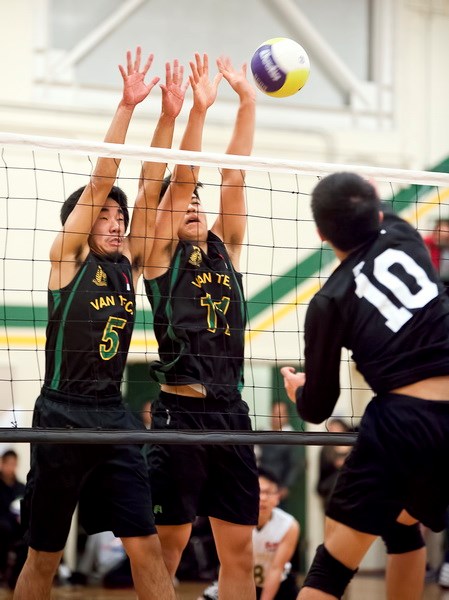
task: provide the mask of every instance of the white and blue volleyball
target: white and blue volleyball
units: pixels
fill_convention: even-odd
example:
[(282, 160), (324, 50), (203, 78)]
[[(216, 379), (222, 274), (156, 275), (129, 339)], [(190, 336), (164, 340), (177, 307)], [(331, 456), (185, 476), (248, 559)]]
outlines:
[(274, 38), (266, 41), (257, 48), (251, 60), (251, 68), (256, 85), (265, 94), (276, 97), (287, 97), (296, 93), (306, 84), (310, 71), (310, 62), (307, 53), (299, 43), (287, 38)]

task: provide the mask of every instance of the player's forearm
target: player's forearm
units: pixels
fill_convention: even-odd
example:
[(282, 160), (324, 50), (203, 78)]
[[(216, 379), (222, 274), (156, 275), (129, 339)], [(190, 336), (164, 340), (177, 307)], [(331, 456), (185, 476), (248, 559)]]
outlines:
[(151, 143), (151, 147), (166, 148), (171, 148), (172, 144), (175, 125), (175, 118), (172, 116), (166, 115), (162, 112), (160, 116), (153, 135)]
[(282, 570), (277, 568), (271, 568), (266, 578), (265, 578), (263, 590), (261, 595), (260, 600), (273, 600), (278, 592), (280, 586), (282, 574)]
[[(134, 106), (126, 105), (122, 100), (118, 106), (112, 121), (103, 141), (107, 143), (115, 143), (120, 144), (124, 143), (130, 122), (134, 111)], [(92, 178), (92, 182), (97, 187), (102, 184), (113, 186), (120, 162), (119, 158), (100, 157), (97, 161)]]
[(339, 396), (339, 391), (332, 386), (327, 385), (318, 385), (314, 386), (309, 384), (308, 379), (306, 385), (297, 389), (296, 394), (296, 404), (298, 413), (301, 418), (306, 421), (315, 424), (319, 424), (323, 422), (331, 416)]
[(254, 138), (256, 111), (256, 100), (248, 96), (241, 100), (236, 117), (233, 133), (226, 152), (227, 154), (246, 155), (250, 155), (252, 151)]
[[(165, 174), (167, 162), (157, 162), (147, 161), (143, 164), (139, 187), (144, 189), (146, 199), (148, 204), (150, 197), (156, 194), (158, 200), (162, 180)], [(173, 139), (175, 124), (175, 118), (161, 113), (152, 138), (151, 145), (152, 148), (171, 148)], [(155, 203), (149, 202), (153, 205)]]
[[(180, 146), (180, 150), (197, 151), (201, 151), (202, 147), (202, 139), (206, 115), (206, 110), (197, 109), (194, 105), (190, 112), (188, 122)], [(175, 168), (174, 175), (172, 179), (172, 183), (183, 184), (196, 184), (198, 180), (199, 168), (188, 165), (182, 165), (178, 164)]]
[[(251, 154), (253, 146), (255, 123), (255, 100), (246, 97), (240, 104), (237, 115), (232, 136), (225, 153), (230, 154), (246, 156)], [(240, 169), (223, 169), (222, 174), (222, 181), (224, 185), (242, 185), (244, 180), (245, 172)]]

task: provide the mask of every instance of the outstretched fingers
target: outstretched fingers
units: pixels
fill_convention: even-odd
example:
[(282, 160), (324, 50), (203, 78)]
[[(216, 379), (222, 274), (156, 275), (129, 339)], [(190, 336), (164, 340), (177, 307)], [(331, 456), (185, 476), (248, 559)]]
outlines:
[(137, 46), (136, 51), (136, 55), (134, 63), (134, 72), (139, 72), (140, 68), (141, 56), (141, 47), (139, 46)]
[(144, 66), (142, 72), (143, 75), (145, 76), (150, 68), (151, 68), (154, 58), (154, 54), (152, 53), (150, 53)]
[(126, 106), (134, 107), (148, 96), (148, 95), (161, 78), (155, 76), (148, 84), (144, 81), (145, 77), (153, 62), (154, 58), (154, 54), (150, 53), (141, 72), (140, 70), (142, 53), (141, 47), (137, 46), (135, 54), (135, 59), (133, 60), (132, 52), (129, 49), (126, 54), (126, 69), (120, 64), (119, 68), (124, 84), (123, 100)]

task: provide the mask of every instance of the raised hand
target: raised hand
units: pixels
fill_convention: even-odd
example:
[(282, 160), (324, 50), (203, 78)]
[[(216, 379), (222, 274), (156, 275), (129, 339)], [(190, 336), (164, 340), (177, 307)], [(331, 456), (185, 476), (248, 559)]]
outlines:
[(150, 54), (141, 72), (140, 70), (141, 54), (141, 48), (139, 45), (136, 50), (136, 55), (133, 63), (131, 51), (127, 51), (127, 69), (126, 72), (122, 65), (118, 66), (123, 79), (124, 85), (122, 102), (127, 106), (133, 108), (147, 97), (153, 88), (159, 81), (160, 77), (154, 77), (150, 83), (146, 84), (144, 80), (147, 73), (153, 62), (154, 55)]
[(254, 87), (249, 82), (246, 77), (247, 67), (246, 63), (243, 64), (240, 70), (235, 70), (229, 57), (225, 56), (221, 56), (216, 60), (219, 71), (228, 82), (236, 93), (241, 97), (246, 96), (256, 97), (256, 92)]
[(159, 84), (162, 91), (162, 112), (169, 117), (175, 118), (178, 116), (184, 101), (186, 91), (189, 85), (189, 80), (187, 79), (183, 84), (184, 67), (179, 65), (179, 62), (176, 58), (173, 62), (173, 69), (168, 61), (166, 64), (166, 84)]
[(217, 94), (218, 86), (223, 76), (220, 72), (216, 74), (212, 83), (209, 78), (209, 64), (208, 55), (204, 54), (202, 59), (199, 53), (195, 53), (195, 62), (191, 61), (190, 65), (192, 73), (189, 77), (193, 92), (194, 98), (193, 104), (196, 109), (203, 110), (207, 110), (215, 101)]

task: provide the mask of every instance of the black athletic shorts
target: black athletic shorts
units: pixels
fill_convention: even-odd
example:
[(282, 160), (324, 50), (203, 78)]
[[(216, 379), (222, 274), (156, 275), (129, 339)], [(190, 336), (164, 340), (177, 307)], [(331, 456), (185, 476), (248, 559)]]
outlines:
[(445, 528), (444, 516), (449, 502), (449, 478), (447, 474), (449, 451), (449, 401), (430, 401), (404, 395), (390, 393), (372, 398), (363, 416), (357, 441), (338, 477), (326, 514), (330, 517), (359, 531), (382, 536), (404, 508), (413, 517), (436, 532)]
[[(243, 525), (256, 525), (258, 520), (259, 502), (259, 488), (257, 467), (253, 447), (249, 445), (164, 445), (150, 445), (148, 459), (155, 520), (157, 525), (179, 525), (193, 522), (196, 516), (214, 517), (226, 521)], [(184, 397), (161, 392), (159, 399), (152, 404), (152, 428), (159, 430), (203, 430), (250, 431), (251, 427), (247, 404), (240, 397), (225, 406), (215, 404), (208, 398)]]
[[(145, 458), (139, 445), (33, 444), (31, 448), (31, 467), (28, 475), (25, 495), (22, 505), (22, 518), (27, 529), (27, 542), (33, 549), (50, 552), (60, 551), (64, 548), (70, 528), (72, 515), (79, 501), (79, 521), (88, 534), (109, 530), (119, 537), (145, 536), (156, 533), (151, 506), (151, 495)], [(127, 410), (120, 397), (98, 399), (74, 398), (44, 388), (36, 402), (33, 418), (33, 428), (69, 428), (139, 429), (139, 421)]]

